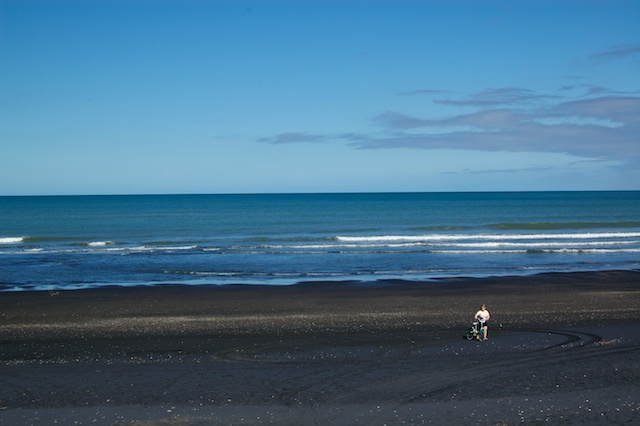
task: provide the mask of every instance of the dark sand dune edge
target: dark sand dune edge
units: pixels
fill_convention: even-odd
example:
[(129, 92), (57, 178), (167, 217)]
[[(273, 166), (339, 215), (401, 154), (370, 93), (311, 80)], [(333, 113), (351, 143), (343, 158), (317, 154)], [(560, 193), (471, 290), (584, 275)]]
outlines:
[[(425, 283), (383, 283), (377, 286), (337, 283), (311, 284), (282, 288), (191, 288), (179, 287), (77, 291), (51, 296), (45, 293), (5, 293), (0, 295), (0, 424), (73, 424), (186, 424), (522, 424), (610, 424), (640, 421), (640, 273), (614, 271), (582, 274), (552, 274), (523, 278), (462, 279)], [(488, 343), (461, 340), (475, 308), (483, 301), (494, 314)]]

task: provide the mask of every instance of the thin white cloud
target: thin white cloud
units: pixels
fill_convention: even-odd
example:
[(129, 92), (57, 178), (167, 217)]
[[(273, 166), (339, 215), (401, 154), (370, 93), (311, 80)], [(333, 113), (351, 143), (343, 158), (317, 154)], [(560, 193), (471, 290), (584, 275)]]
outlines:
[(457, 106), (478, 106), (482, 107), (491, 106), (506, 105), (550, 99), (556, 96), (540, 95), (528, 89), (513, 87), (506, 88), (490, 88), (485, 90), (468, 96), (462, 99), (443, 99), (435, 100), (436, 103)]
[(257, 140), (261, 142), (266, 142), (274, 144), (304, 143), (315, 143), (324, 141), (325, 137), (321, 135), (316, 135), (299, 132), (289, 132), (285, 133), (281, 133), (273, 137), (263, 138)]
[[(640, 98), (610, 96), (598, 98), (564, 102), (547, 108), (528, 111), (505, 109), (492, 109), (436, 120), (415, 118), (395, 112), (388, 112), (378, 116), (377, 121), (389, 130), (388, 135), (380, 137), (350, 135), (349, 142), (354, 147), (366, 149), (397, 148), (438, 149), (467, 149), (489, 151), (522, 152), (558, 152), (596, 158), (640, 159)], [(450, 132), (433, 134), (428, 131), (416, 132), (416, 128), (445, 127), (454, 127)], [(456, 131), (456, 126), (464, 128)], [(553, 118), (552, 122), (545, 121)]]
[(593, 86), (583, 85), (587, 90), (586, 96), (591, 96), (607, 94), (613, 92), (609, 89), (604, 87), (598, 86)]
[(623, 123), (628, 125), (640, 123), (640, 98), (631, 96), (605, 96), (603, 97), (570, 101), (558, 104), (550, 109), (551, 114), (559, 114), (567, 116), (572, 115), (602, 119), (608, 119), (615, 122)]
[[(375, 116), (373, 120), (382, 130), (366, 134), (348, 133), (330, 136), (311, 135), (304, 133), (285, 133), (261, 140), (272, 143), (318, 142), (328, 139), (342, 140), (352, 147), (360, 149), (392, 149), (396, 148), (476, 150), (490, 152), (534, 152), (563, 153), (591, 159), (610, 159), (636, 162), (640, 161), (640, 97), (610, 93), (602, 96), (572, 99), (541, 95), (527, 89), (505, 88), (486, 90), (470, 96), (467, 101), (459, 102), (453, 105), (475, 105), (483, 107), (476, 112), (454, 115), (444, 118), (419, 117), (396, 111), (388, 111)], [(603, 94), (608, 90), (598, 87), (593, 93)], [(529, 103), (534, 100), (547, 101)]]
[(410, 96), (431, 95), (448, 94), (453, 92), (449, 90), (437, 89), (422, 89), (420, 90), (414, 90), (406, 91), (398, 93), (399, 96)]
[(634, 44), (627, 45), (622, 45), (612, 46), (611, 48), (592, 54), (590, 58), (597, 59), (615, 59), (631, 57), (640, 57), (640, 45)]
[(533, 172), (545, 171), (554, 170), (556, 167), (546, 166), (531, 166), (533, 167), (511, 168), (502, 168), (480, 169), (469, 169), (469, 168), (457, 171), (450, 171), (444, 172), (441, 174), (490, 174), (503, 173), (508, 174), (512, 173)]
[(400, 129), (406, 129), (430, 127), (435, 127), (468, 126), (475, 127), (478, 131), (483, 130), (497, 130), (515, 126), (518, 122), (523, 120), (522, 115), (512, 110), (506, 109), (496, 109), (461, 115), (445, 119), (422, 119), (390, 111), (379, 115), (374, 119), (381, 124), (391, 128)]

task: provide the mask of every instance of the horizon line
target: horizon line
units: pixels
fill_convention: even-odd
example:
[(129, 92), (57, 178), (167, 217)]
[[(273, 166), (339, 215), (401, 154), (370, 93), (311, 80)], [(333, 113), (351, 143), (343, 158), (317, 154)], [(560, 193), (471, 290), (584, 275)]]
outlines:
[(96, 197), (157, 196), (241, 196), (245, 195), (258, 196), (262, 195), (266, 196), (273, 195), (348, 195), (371, 194), (435, 194), (454, 193), (467, 194), (476, 193), (480, 194), (497, 193), (552, 193), (575, 192), (640, 192), (640, 189), (601, 189), (597, 190), (581, 189), (574, 190), (569, 189), (565, 190), (490, 190), (476, 191), (472, 190), (440, 191), (339, 191), (291, 192), (218, 192), (220, 193), (210, 192), (158, 193), (91, 193), (69, 194), (0, 194), (0, 198), (9, 197)]

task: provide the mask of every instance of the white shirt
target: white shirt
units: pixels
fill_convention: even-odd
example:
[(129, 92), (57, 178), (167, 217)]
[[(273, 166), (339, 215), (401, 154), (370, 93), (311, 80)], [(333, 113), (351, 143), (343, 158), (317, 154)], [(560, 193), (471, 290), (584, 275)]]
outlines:
[(476, 313), (475, 317), (479, 320), (479, 322), (484, 324), (490, 317), (490, 315), (488, 311), (486, 310), (480, 310)]

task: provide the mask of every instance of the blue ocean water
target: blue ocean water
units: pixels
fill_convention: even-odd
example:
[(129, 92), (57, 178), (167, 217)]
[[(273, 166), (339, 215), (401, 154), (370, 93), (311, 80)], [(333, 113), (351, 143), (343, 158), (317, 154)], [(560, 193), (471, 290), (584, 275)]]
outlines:
[(76, 289), (109, 285), (212, 284), (267, 284), (278, 285), (317, 280), (376, 280), (396, 278), (422, 280), (459, 276), (525, 275), (543, 272), (564, 272), (638, 268), (640, 264), (640, 191), (623, 192), (406, 193), (348, 194), (76, 196), (36, 197), (0, 197), (0, 290)]

